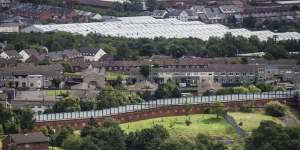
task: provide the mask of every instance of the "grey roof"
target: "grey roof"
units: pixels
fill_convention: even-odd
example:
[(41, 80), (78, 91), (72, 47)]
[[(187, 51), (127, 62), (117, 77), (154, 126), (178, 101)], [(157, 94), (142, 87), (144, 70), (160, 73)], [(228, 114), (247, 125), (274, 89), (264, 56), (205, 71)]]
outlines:
[(21, 57), (17, 51), (15, 50), (7, 50), (5, 51), (4, 51), (8, 56), (13, 57)]
[(215, 73), (216, 72), (257, 72), (259, 67), (266, 67), (263, 65), (256, 65), (240, 64), (212, 64), (208, 66), (211, 67), (212, 67)]
[(11, 134), (9, 135), (13, 140), (16, 144), (22, 144), (37, 143), (41, 143), (48, 142), (48, 137), (46, 137), (43, 133), (39, 132), (33, 132), (35, 133), (19, 134)]
[(190, 10), (192, 10), (196, 13), (204, 13), (205, 9), (205, 6), (199, 5), (195, 5), (191, 7)]
[(179, 16), (183, 10), (172, 10), (174, 11), (170, 11), (168, 15), (171, 16)]
[(267, 60), (263, 58), (251, 58), (247, 60), (249, 61), (248, 62), (252, 64), (268, 64), (272, 65), (276, 64), (285, 65), (297, 65), (297, 60), (293, 59), (285, 59), (271, 60)]
[(100, 50), (102, 49), (100, 48), (93, 48), (83, 47), (79, 49), (79, 52), (84, 56), (92, 56), (96, 55), (96, 53)]
[(208, 19), (213, 19), (220, 18), (221, 19), (225, 17), (225, 15), (221, 13), (222, 12), (218, 9), (220, 8), (205, 8), (205, 13)]
[(223, 6), (219, 6), (221, 12), (224, 13), (236, 13), (241, 12), (241, 9), (233, 5), (221, 5)]
[(27, 54), (32, 55), (39, 56), (39, 54), (37, 50), (33, 49), (24, 49), (24, 50)]
[(62, 71), (63, 73), (63, 68), (61, 64), (42, 65), (34, 66), (35, 65), (30, 65), (26, 64), (27, 65), (22, 65), (15, 67), (0, 68), (0, 76), (4, 76), (21, 75), (43, 75), (47, 77), (52, 77), (59, 78), (61, 74)]
[(238, 64), (209, 64), (209, 65), (202, 67), (195, 67), (177, 68), (153, 68), (153, 72), (257, 72), (257, 69), (260, 67), (264, 67), (264, 65), (256, 65)]
[(64, 58), (75, 58), (82, 57), (82, 56), (77, 50), (73, 49), (66, 49), (65, 51), (64, 49), (62, 53)]
[(57, 51), (59, 52), (49, 52), (47, 56), (48, 56), (48, 58), (52, 61), (58, 61), (63, 60), (63, 56), (61, 51)]
[(70, 59), (82, 57), (82, 56), (77, 50), (73, 49), (66, 49), (66, 50), (54, 52), (49, 52), (48, 54), (48, 58), (52, 61), (59, 61), (64, 59), (65, 58)]

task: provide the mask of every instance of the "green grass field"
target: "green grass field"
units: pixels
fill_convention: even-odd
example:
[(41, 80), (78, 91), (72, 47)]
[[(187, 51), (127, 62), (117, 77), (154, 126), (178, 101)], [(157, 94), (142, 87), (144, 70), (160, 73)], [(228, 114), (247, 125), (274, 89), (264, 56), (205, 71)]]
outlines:
[(67, 93), (69, 91), (67, 90), (48, 90), (47, 93), (48, 96), (53, 96)]
[[(190, 126), (186, 126), (185, 122), (186, 118), (185, 116), (167, 117), (152, 119), (134, 122), (122, 124), (120, 125), (122, 129), (126, 132), (137, 131), (145, 128), (149, 128), (154, 125), (156, 124), (163, 125), (169, 132), (171, 136), (171, 137), (178, 138), (190, 138), (195, 137), (199, 133), (205, 134), (211, 136), (215, 136), (226, 137), (235, 138), (238, 136), (233, 129), (224, 119), (220, 118), (221, 119), (215, 119), (216, 115), (208, 114), (198, 114), (196, 115), (192, 115), (188, 116), (191, 118), (192, 123)], [(174, 124), (172, 128), (171, 124)]]
[(233, 112), (228, 113), (235, 119), (238, 124), (241, 122), (242, 122), (242, 124), (241, 128), (248, 132), (250, 132), (255, 129), (259, 127), (261, 121), (266, 120), (270, 120), (280, 124), (284, 125), (284, 124), (280, 119), (257, 112), (258, 113), (251, 113)]
[(116, 72), (106, 72), (106, 79), (109, 80), (115, 80), (119, 77), (117, 76), (120, 76), (124, 79), (128, 78), (128, 75)]

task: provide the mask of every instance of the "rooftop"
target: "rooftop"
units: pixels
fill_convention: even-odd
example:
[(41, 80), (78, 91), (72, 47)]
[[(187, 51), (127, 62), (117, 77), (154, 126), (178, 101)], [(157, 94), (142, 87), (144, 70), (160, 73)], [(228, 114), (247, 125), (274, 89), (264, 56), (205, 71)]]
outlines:
[(267, 30), (265, 31), (250, 31), (244, 28), (238, 29), (230, 29), (224, 25), (218, 24), (205, 24), (199, 21), (187, 22), (183, 22), (179, 20), (175, 19), (156, 19), (152, 17), (148, 16), (141, 16), (139, 17), (120, 17), (118, 21), (103, 22), (85, 23), (58, 24), (48, 25), (35, 25), (25, 28), (22, 32), (40, 32), (63, 31), (78, 34), (86, 35), (90, 33), (95, 33), (100, 34), (106, 36), (121, 37), (136, 38), (153, 38), (157, 37), (174, 38), (186, 38), (191, 37), (198, 38), (204, 40), (208, 40), (211, 36), (219, 37), (223, 37), (227, 33), (231, 33), (235, 36), (242, 36), (248, 38), (251, 36), (257, 36), (261, 40), (266, 40), (273, 37), (274, 35), (278, 35), (278, 40), (296, 39), (300, 39), (300, 33), (295, 32), (277, 33), (272, 32)]
[(39, 132), (33, 132), (35, 133), (19, 134), (11, 134), (9, 135), (13, 140), (16, 144), (22, 144), (33, 143), (37, 143), (48, 142), (48, 139), (43, 133)]

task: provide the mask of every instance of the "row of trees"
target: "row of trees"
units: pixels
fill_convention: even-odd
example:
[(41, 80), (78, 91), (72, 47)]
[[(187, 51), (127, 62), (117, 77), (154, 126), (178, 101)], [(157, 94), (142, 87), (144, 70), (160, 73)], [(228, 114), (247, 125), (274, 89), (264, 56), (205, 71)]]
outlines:
[(110, 86), (105, 86), (107, 87), (102, 88), (99, 94), (96, 98), (97, 99), (85, 100), (80, 100), (77, 98), (69, 97), (68, 93), (64, 95), (64, 99), (63, 100), (56, 103), (52, 108), (52, 109), (47, 110), (46, 113), (55, 112), (55, 113), (64, 112), (85, 111), (96, 109), (100, 109), (107, 108), (115, 107), (123, 105), (139, 103), (143, 101), (143, 99), (138, 95), (131, 93), (126, 93), (123, 91), (118, 89), (114, 89), (114, 88)]
[(234, 87), (227, 88), (223, 88), (217, 91), (216, 94), (220, 95), (227, 94), (239, 94), (256, 93), (266, 92), (275, 91), (284, 91), (286, 88), (284, 86), (278, 85), (272, 85), (264, 82), (260, 82), (255, 85), (249, 85)]
[(21, 50), (27, 48), (47, 47), (51, 51), (57, 51), (65, 49), (84, 47), (100, 47), (109, 53), (113, 54), (116, 59), (136, 59), (140, 56), (150, 56), (154, 54), (159, 54), (170, 55), (176, 57), (180, 57), (184, 55), (188, 55), (206, 57), (222, 57), (236, 56), (237, 53), (261, 52), (259, 51), (267, 52), (268, 59), (288, 58), (289, 56), (287, 52), (290, 51), (300, 52), (299, 40), (289, 40), (276, 43), (271, 39), (267, 41), (260, 41), (256, 36), (252, 36), (249, 38), (245, 38), (240, 36), (236, 37), (228, 33), (223, 38), (211, 37), (209, 40), (205, 41), (195, 38), (185, 38), (181, 39), (171, 38), (172, 39), (160, 38), (148, 39), (144, 38), (136, 39), (112, 37), (104, 37), (100, 35), (92, 34), (85, 36), (62, 32), (58, 32), (56, 33), (22, 33), (0, 34), (0, 41), (7, 41), (8, 45), (7, 49), (14, 49)]
[(4, 134), (19, 133), (24, 133), (29, 132), (33, 129), (35, 120), (33, 118), (34, 114), (31, 109), (18, 109), (14, 110), (7, 108), (0, 104), (0, 135)]

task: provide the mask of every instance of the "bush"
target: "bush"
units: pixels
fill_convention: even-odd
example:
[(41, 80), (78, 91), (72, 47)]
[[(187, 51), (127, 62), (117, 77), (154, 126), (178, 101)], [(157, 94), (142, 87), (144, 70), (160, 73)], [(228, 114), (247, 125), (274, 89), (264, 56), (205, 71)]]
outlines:
[(248, 113), (253, 112), (253, 106), (250, 104), (244, 104), (240, 106), (240, 111), (243, 112)]
[(192, 121), (190, 119), (186, 119), (185, 122), (186, 126), (188, 126), (192, 124)]
[(285, 115), (287, 110), (286, 106), (278, 102), (269, 102), (265, 107), (264, 109), (266, 114), (272, 116), (277, 117), (281, 117)]

